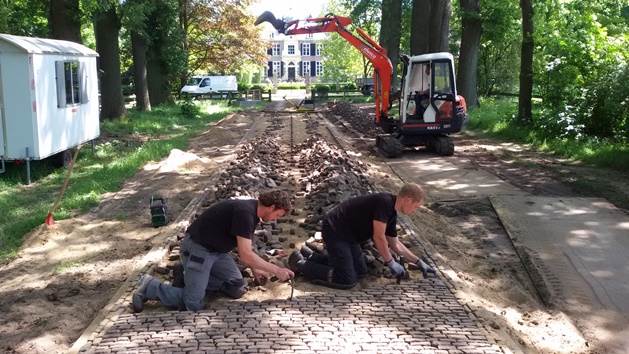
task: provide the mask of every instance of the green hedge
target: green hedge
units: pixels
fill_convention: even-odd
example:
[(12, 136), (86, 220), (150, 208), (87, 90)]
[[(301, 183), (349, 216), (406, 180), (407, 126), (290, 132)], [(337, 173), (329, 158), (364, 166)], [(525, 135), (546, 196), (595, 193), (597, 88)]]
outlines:
[(268, 91), (272, 90), (273, 87), (272, 84), (254, 84), (256, 85), (252, 85), (249, 89), (254, 90), (258, 89), (264, 91)]
[(278, 84), (278, 90), (297, 89), (305, 89), (305, 84), (303, 83), (282, 83)]

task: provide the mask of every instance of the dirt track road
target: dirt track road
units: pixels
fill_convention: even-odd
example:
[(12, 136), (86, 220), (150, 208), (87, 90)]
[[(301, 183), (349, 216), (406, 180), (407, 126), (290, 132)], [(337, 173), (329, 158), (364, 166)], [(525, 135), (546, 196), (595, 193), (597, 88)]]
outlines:
[[(425, 151), (410, 152), (398, 160), (384, 160), (365, 136), (356, 136), (319, 116), (311, 122), (324, 132), (330, 126), (342, 135), (341, 141), (352, 151), (352, 156), (368, 165), (371, 177), (386, 190), (393, 190), (403, 181), (416, 181), (424, 186), (429, 195), (427, 206), (410, 219), (441, 272), (456, 280), (457, 299), (471, 308), (484, 328), (501, 338), (501, 344), (513, 352), (538, 353), (612, 353), (627, 348), (618, 333), (627, 328), (626, 314), (616, 311), (615, 317), (605, 316), (565, 296), (571, 292), (554, 292), (560, 295), (551, 308), (545, 304), (534, 279), (527, 270), (490, 198), (496, 195), (523, 198), (528, 196), (572, 198), (581, 196), (556, 180), (549, 170), (521, 167), (527, 164), (514, 164), (506, 155), (556, 166), (562, 163), (514, 145), (501, 145), (465, 135), (457, 138), (457, 150), (454, 157), (442, 158)], [(41, 227), (30, 234), (17, 260), (0, 269), (0, 310), (3, 314), (0, 324), (0, 350), (8, 353), (65, 352), (70, 348), (119, 289), (130, 284), (129, 276), (146, 264), (147, 253), (174, 232), (172, 226), (156, 229), (150, 226), (147, 207), (149, 195), (160, 194), (168, 200), (169, 212), (173, 220), (206, 188), (212, 175), (234, 158), (234, 149), (252, 125), (261, 124), (262, 131), (269, 126), (260, 122), (260, 113), (241, 112), (216, 125), (194, 140), (187, 151), (173, 151), (168, 158), (148, 165), (125, 184), (121, 191), (105, 197), (103, 203), (85, 215), (59, 222), (53, 227)], [(248, 292), (246, 300), (287, 296), (288, 288), (270, 284), (266, 292)], [(290, 109), (280, 96), (270, 110)], [(55, 271), (55, 265), (74, 261), (74, 267)], [(627, 275), (627, 261), (621, 261), (617, 275), (623, 269)], [(552, 275), (542, 268), (541, 275)], [(294, 99), (303, 98), (299, 92)], [(568, 166), (574, 174), (575, 166)]]

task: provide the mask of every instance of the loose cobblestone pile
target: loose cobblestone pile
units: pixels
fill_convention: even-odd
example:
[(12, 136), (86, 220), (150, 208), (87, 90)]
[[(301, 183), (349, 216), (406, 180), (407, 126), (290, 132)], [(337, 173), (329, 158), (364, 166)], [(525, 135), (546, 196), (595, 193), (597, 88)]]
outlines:
[(304, 172), (300, 181), (302, 191), (306, 194), (307, 207), (312, 213), (308, 217), (310, 221), (308, 226), (314, 228), (316, 223), (323, 217), (327, 211), (339, 203), (353, 196), (361, 195), (372, 192), (374, 188), (367, 173), (368, 167), (363, 163), (348, 156), (346, 152), (328, 144), (323, 140), (316, 136), (308, 139), (299, 146), (299, 168)]
[(353, 129), (364, 134), (368, 137), (375, 137), (376, 135), (384, 133), (383, 130), (375, 125), (375, 116), (355, 106), (348, 102), (340, 102), (333, 107), (327, 114), (329, 119), (333, 118), (337, 115), (344, 122), (349, 123)]
[[(277, 187), (283, 183), (288, 179), (288, 173), (284, 162), (285, 156), (280, 149), (281, 145), (275, 138), (268, 138), (266, 139), (256, 139), (249, 143), (243, 145), (236, 159), (230, 162), (230, 166), (221, 172), (219, 180), (216, 186), (214, 201), (220, 200), (245, 197), (252, 198), (257, 198), (260, 192)], [(209, 206), (207, 202), (205, 206)]]

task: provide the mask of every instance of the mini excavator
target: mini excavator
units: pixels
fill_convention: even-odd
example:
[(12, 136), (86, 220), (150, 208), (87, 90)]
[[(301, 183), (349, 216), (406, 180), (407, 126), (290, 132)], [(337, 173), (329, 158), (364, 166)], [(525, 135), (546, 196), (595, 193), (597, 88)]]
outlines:
[[(451, 156), (454, 152), (454, 143), (449, 134), (458, 133), (466, 127), (468, 119), (465, 99), (457, 94), (455, 82), (453, 56), (448, 53), (436, 53), (414, 56), (402, 56), (403, 69), (400, 92), (391, 92), (392, 65), (384, 49), (359, 28), (352, 26), (356, 34), (347, 28), (353, 23), (350, 18), (328, 14), (321, 18), (309, 18), (305, 20), (295, 20), (287, 22), (276, 18), (270, 11), (264, 11), (255, 22), (255, 25), (268, 21), (280, 34), (291, 35), (330, 32), (336, 32), (356, 48), (370, 61), (374, 68), (374, 86), (373, 93), (376, 105), (375, 124), (383, 129), (385, 133), (376, 136), (376, 146), (388, 157), (399, 157), (405, 149), (423, 146), (443, 156)], [(394, 100), (399, 106), (399, 117), (389, 116)]]

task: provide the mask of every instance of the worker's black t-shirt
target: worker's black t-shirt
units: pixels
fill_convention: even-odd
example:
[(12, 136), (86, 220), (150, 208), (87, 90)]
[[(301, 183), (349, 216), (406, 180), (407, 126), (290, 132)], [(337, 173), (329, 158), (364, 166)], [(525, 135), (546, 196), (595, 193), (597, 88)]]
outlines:
[(397, 213), (395, 209), (396, 196), (389, 193), (376, 193), (355, 197), (347, 200), (341, 203), (332, 209), (327, 213), (326, 218), (338, 236), (346, 240), (357, 243), (367, 241), (373, 237), (373, 220), (381, 221), (387, 224), (385, 232), (385, 235), (395, 237), (397, 236), (396, 225)]
[(234, 249), (237, 245), (237, 235), (251, 240), (256, 227), (259, 221), (257, 214), (258, 200), (226, 200), (218, 203), (209, 208), (205, 211), (188, 227), (187, 231), (193, 241), (202, 245), (212, 252), (228, 252)]

